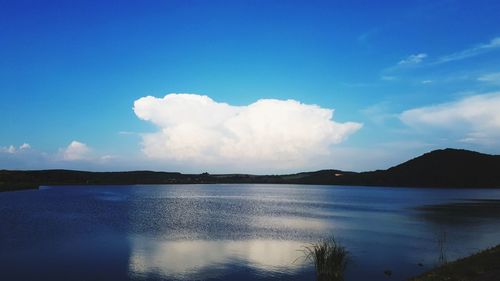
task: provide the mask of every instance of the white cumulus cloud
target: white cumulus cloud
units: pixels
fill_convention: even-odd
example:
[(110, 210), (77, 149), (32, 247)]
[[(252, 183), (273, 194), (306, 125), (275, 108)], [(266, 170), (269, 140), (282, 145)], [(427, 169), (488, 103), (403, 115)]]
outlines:
[(435, 130), (440, 130), (458, 136), (460, 141), (469, 143), (491, 145), (498, 145), (498, 140), (500, 136), (500, 92), (486, 94), (469, 96), (453, 102), (417, 108), (405, 111), (400, 115), (400, 119), (406, 124), (415, 128)]
[(73, 161), (76, 160), (88, 160), (90, 157), (91, 149), (85, 144), (78, 141), (72, 141), (66, 148), (60, 149), (60, 156), (61, 154), (63, 160)]
[(24, 150), (31, 149), (31, 145), (27, 143), (23, 143), (19, 148), (20, 150)]
[(17, 148), (13, 145), (9, 145), (8, 147), (0, 147), (0, 152), (12, 154), (18, 153), (24, 151), (31, 149), (31, 147), (28, 143), (24, 143)]
[(332, 120), (333, 110), (289, 100), (262, 99), (246, 106), (236, 106), (217, 102), (206, 96), (191, 94), (169, 94), (162, 98), (148, 96), (136, 100), (134, 104), (134, 112), (140, 119), (151, 122), (159, 128), (158, 132), (143, 134), (142, 139), (143, 151), (147, 157), (162, 160), (172, 160), (189, 164), (233, 167), (238, 166), (255, 171), (261, 168), (284, 169), (307, 167), (309, 162), (319, 157), (330, 157), (331, 145), (339, 143), (361, 128), (361, 124), (352, 122), (340, 123)]
[(0, 151), (5, 153), (9, 153), (11, 154), (16, 153), (17, 150), (16, 149), (13, 145), (11, 145), (7, 147), (0, 147)]

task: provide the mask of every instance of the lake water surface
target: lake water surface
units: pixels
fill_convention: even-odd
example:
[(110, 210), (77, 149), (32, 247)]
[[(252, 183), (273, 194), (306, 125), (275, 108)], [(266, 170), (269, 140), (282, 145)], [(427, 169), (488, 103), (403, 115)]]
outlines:
[[(440, 189), (284, 185), (237, 185), (92, 186), (45, 187), (39, 190), (0, 193), (0, 280), (29, 281), (34, 280), (239, 280), (315, 280), (314, 268), (302, 259), (302, 246), (334, 235), (351, 253), (346, 280), (402, 280), (430, 269), (439, 259), (438, 237), (446, 233), (445, 251), (448, 259), (453, 259), (500, 243), (500, 190)], [(393, 271), (390, 278), (384, 275), (385, 270)]]

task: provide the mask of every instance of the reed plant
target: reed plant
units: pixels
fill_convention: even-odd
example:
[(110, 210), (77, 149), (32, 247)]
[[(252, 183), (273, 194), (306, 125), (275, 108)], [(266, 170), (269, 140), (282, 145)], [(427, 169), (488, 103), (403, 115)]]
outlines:
[(315, 265), (317, 280), (320, 281), (344, 281), (344, 272), (347, 265), (349, 252), (333, 237), (326, 239), (319, 242), (304, 246), (303, 250), (305, 259), (310, 261)]

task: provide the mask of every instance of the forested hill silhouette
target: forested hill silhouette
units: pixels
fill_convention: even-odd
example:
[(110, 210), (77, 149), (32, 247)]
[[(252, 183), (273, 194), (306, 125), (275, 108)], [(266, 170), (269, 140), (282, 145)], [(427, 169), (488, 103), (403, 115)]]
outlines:
[(467, 150), (449, 149), (431, 151), (430, 152), (388, 169), (360, 173), (335, 170), (325, 170), (285, 175), (259, 175), (237, 174), (224, 174), (214, 175), (206, 173), (200, 174), (186, 174), (167, 172), (137, 171), (123, 172), (92, 172), (65, 170), (47, 170), (25, 171), (0, 170), (0, 191), (34, 188), (42, 185), (110, 185), (151, 184), (185, 184), (208, 183), (258, 183), (299, 184), (348, 185), (411, 187), (460, 187), (483, 188), (500, 188), (500, 156), (484, 154)]
[(388, 169), (368, 172), (349, 174), (344, 180), (344, 184), (369, 185), (392, 186), (421, 187), (464, 187), (487, 188), (500, 188), (500, 155), (489, 155), (467, 150), (447, 148), (449, 149), (435, 150)]
[(418, 186), (441, 187), (500, 187), (500, 155), (489, 155), (467, 150), (447, 149), (430, 152), (384, 171), (382, 174), (387, 185), (401, 185)]

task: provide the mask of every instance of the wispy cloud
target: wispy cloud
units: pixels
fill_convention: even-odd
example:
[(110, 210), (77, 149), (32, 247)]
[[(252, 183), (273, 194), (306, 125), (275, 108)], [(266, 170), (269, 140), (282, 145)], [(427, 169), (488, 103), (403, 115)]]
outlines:
[(119, 131), (118, 134), (121, 135), (139, 135), (139, 133), (130, 131)]
[(381, 79), (385, 81), (393, 81), (397, 79), (395, 76), (392, 76), (385, 75), (381, 76)]
[(404, 111), (400, 116), (401, 121), (407, 125), (425, 132), (433, 132), (431, 133), (441, 132), (446, 135), (456, 137), (455, 141), (485, 145), (500, 145), (497, 140), (500, 138), (500, 109), (500, 92), (486, 94), (469, 96), (452, 102), (429, 106), (422, 107)]
[(366, 44), (370, 39), (374, 37), (380, 32), (379, 28), (373, 28), (361, 34), (357, 37), (357, 41), (362, 44)]
[(489, 41), (491, 42), (479, 44), (473, 47), (454, 53), (447, 55), (442, 56), (437, 59), (433, 64), (440, 64), (455, 61), (461, 60), (476, 56), (496, 49), (500, 48), (500, 37), (495, 37)]
[(396, 80), (396, 78), (393, 74), (396, 72), (401, 71), (399, 70), (409, 69), (422, 65), (424, 61), (428, 56), (428, 54), (424, 53), (415, 53), (417, 54), (412, 54), (400, 60), (397, 64), (383, 70), (383, 72), (381, 78), (382, 80), (389, 81)]
[(397, 119), (398, 115), (393, 113), (390, 111), (391, 105), (389, 102), (383, 102), (375, 104), (374, 104), (359, 111), (364, 115), (373, 123), (377, 125), (383, 125), (387, 120), (395, 118)]
[(429, 56), (425, 53), (419, 53), (417, 54), (413, 54), (404, 59), (399, 61), (398, 64), (399, 66), (403, 66), (414, 65), (421, 63), (424, 59), (428, 57)]
[(477, 80), (481, 82), (500, 85), (500, 72), (495, 72), (497, 73), (490, 73), (481, 75)]
[(434, 59), (429, 59), (429, 55), (423, 52), (409, 55), (409, 56), (405, 58), (400, 60), (397, 64), (391, 67), (387, 68), (383, 70), (384, 75), (382, 77), (383, 80), (392, 80), (390, 79), (384, 79), (384, 77), (394, 77), (391, 75), (398, 71), (406, 69), (411, 69), (415, 67), (423, 67), (434, 66), (442, 64), (461, 60), (473, 57), (490, 52), (495, 50), (500, 49), (500, 37), (495, 37), (488, 42), (479, 44), (467, 49), (453, 53), (441, 56)]

